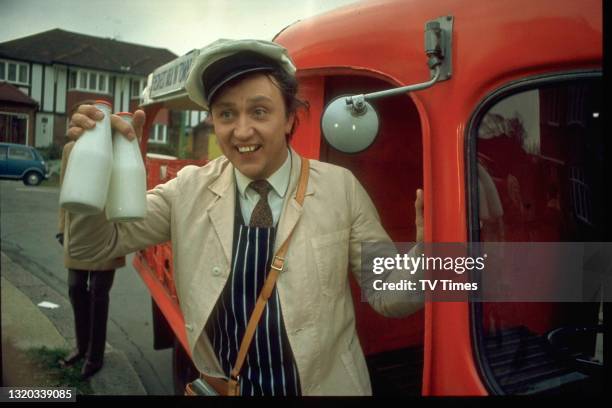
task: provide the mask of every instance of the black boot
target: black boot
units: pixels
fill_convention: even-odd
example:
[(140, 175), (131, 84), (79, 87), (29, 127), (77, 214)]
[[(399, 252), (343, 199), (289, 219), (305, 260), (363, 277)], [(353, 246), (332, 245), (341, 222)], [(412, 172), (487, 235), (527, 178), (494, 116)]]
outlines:
[(87, 283), (89, 272), (84, 270), (71, 270), (69, 272), (69, 297), (73, 311), (75, 328), (76, 348), (64, 358), (60, 359), (59, 363), (61, 367), (68, 367), (73, 365), (85, 357), (88, 348), (90, 332), (90, 293), (87, 287)]
[(114, 275), (114, 271), (92, 271), (91, 285), (90, 322), (89, 346), (87, 351), (86, 360), (81, 371), (81, 378), (86, 379), (92, 376), (102, 368), (104, 356), (109, 305), (109, 293), (112, 283)]

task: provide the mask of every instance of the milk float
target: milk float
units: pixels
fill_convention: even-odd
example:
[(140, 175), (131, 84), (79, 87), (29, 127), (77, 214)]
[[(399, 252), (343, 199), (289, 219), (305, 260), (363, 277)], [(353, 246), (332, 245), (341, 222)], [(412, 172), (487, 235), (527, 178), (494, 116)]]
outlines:
[(101, 121), (97, 121), (94, 128), (85, 130), (83, 134), (76, 142), (69, 156), (60, 194), (60, 206), (69, 212), (80, 214), (94, 214), (102, 212), (106, 202), (111, 173), (111, 169), (113, 158), (110, 117), (111, 113), (111, 104), (105, 101), (97, 100), (93, 105), (104, 113), (104, 117)]
[[(109, 221), (122, 222), (129, 222), (143, 219), (146, 212), (146, 175), (144, 163), (139, 148), (137, 138), (130, 141), (116, 130), (113, 135), (113, 162), (108, 196), (106, 206), (106, 216)], [(121, 112), (117, 114), (125, 121), (131, 124), (132, 118), (132, 113)]]

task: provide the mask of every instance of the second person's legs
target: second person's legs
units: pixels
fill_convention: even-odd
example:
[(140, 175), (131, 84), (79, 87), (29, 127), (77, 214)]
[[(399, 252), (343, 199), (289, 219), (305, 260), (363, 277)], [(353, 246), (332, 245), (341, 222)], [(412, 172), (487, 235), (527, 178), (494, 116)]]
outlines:
[(81, 373), (83, 378), (88, 378), (100, 370), (103, 364), (106, 336), (109, 302), (109, 294), (114, 278), (115, 270), (108, 270), (106, 271), (92, 271), (90, 281), (90, 320), (89, 347), (87, 351), (87, 358)]

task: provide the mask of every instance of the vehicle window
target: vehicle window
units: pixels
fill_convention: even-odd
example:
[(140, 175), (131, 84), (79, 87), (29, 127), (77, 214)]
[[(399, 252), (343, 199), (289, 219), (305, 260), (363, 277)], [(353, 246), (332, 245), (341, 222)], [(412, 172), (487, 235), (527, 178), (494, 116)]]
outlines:
[(8, 148), (7, 146), (0, 146), (0, 160), (6, 160), (7, 156), (7, 152)]
[(24, 147), (10, 147), (8, 153), (8, 158), (10, 159), (25, 160), (32, 160), (33, 158), (32, 152), (28, 148)]
[[(472, 183), (477, 191), (478, 218), (474, 217), (473, 225), (481, 242), (594, 242), (605, 241), (606, 228), (611, 228), (606, 218), (602, 118), (602, 82), (600, 77), (584, 77), (577, 79), (538, 86), (507, 94), (484, 108), (471, 132), (476, 141), (476, 151), (472, 158), (478, 175), (477, 183)], [(609, 309), (602, 301), (586, 303), (507, 303), (480, 303), (472, 305), (478, 338), (477, 354), (487, 374), (501, 392), (509, 394), (603, 392), (604, 312)]]

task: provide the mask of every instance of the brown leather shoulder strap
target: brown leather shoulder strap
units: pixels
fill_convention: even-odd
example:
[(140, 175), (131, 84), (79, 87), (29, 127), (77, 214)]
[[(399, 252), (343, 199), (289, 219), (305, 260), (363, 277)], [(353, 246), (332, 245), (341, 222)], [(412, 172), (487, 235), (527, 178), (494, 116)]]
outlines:
[[(241, 343), (236, 362), (231, 372), (230, 378), (228, 382), (228, 395), (238, 395), (239, 391), (239, 374), (245, 360), (248, 350), (267, 301), (271, 295), (279, 274), (283, 270), (284, 264), (284, 259), (293, 233), (293, 229), (284, 242), (279, 248), (273, 259), (268, 276), (259, 295), (255, 306), (248, 323)], [(309, 174), (309, 160), (302, 157), (300, 175), (296, 196), (296, 200), (301, 206), (303, 203), (307, 186)]]
[(308, 182), (309, 172), (309, 160), (305, 158), (301, 158), (301, 168), (298, 187), (296, 195), (296, 199), (299, 204), (303, 205), (304, 198)]

